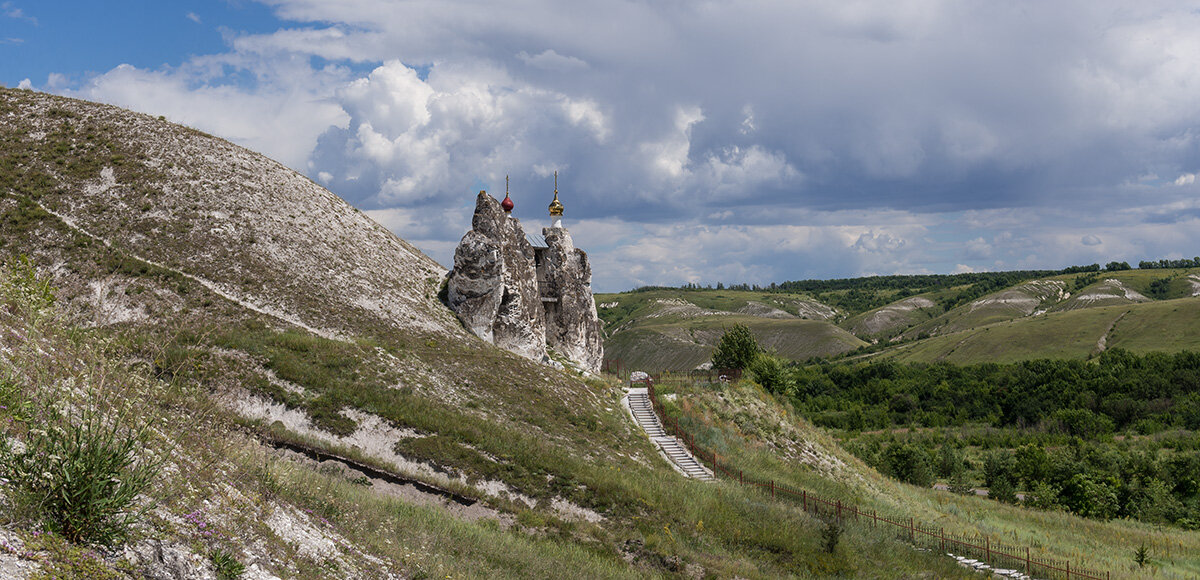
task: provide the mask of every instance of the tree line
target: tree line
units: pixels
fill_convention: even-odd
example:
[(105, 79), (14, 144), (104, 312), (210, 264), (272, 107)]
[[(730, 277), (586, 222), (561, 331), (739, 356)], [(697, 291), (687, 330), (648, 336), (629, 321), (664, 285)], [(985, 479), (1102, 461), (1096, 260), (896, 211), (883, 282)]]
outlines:
[(788, 394), (817, 424), (844, 429), (876, 429), (910, 425), (934, 427), (979, 422), (1000, 426), (1029, 427), (1038, 426), (1088, 438), (1129, 428), (1147, 433), (1173, 427), (1200, 431), (1200, 352), (1134, 354), (1119, 348), (1107, 350), (1092, 361), (1042, 359), (1007, 364), (987, 363), (959, 366), (944, 362), (903, 364), (892, 361), (789, 366), (767, 379), (774, 391)]
[[(1056, 270), (1027, 270), (949, 274), (893, 275), (830, 279), (826, 280), (808, 279), (766, 284), (737, 283), (729, 284), (718, 282), (705, 285), (689, 282), (678, 287), (656, 286), (642, 286), (631, 291), (638, 292), (665, 290), (705, 291), (722, 290), (792, 293), (808, 293), (828, 304), (853, 313), (866, 311), (911, 295), (968, 286), (963, 291), (940, 298), (939, 303), (946, 310), (989, 293), (1032, 279), (1064, 274), (1109, 272), (1131, 270), (1132, 266), (1126, 261), (1111, 261), (1103, 266), (1099, 264), (1075, 265)], [(1200, 256), (1194, 258), (1146, 260), (1137, 263), (1140, 269), (1200, 268)]]

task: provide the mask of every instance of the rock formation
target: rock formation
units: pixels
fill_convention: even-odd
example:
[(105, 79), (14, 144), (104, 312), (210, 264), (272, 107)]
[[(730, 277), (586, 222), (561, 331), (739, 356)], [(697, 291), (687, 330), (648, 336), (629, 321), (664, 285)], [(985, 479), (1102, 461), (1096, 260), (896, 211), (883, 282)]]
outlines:
[(448, 276), (448, 303), (469, 330), (484, 340), (534, 360), (547, 360), (547, 345), (590, 372), (599, 372), (603, 357), (601, 327), (590, 285), (591, 271), (586, 252), (575, 247), (568, 231), (561, 227), (562, 206), (556, 196), (550, 208), (554, 226), (543, 229), (543, 236), (526, 236), (519, 221), (507, 214), (513, 204), (507, 195), (503, 204), (481, 191), (478, 197), (471, 231), (465, 235), (456, 250), (454, 268)]
[(590, 285), (591, 271), (586, 252), (573, 246), (573, 241), (568, 231), (560, 226), (542, 229), (547, 245), (544, 256), (545, 279), (541, 291), (542, 297), (557, 298), (557, 302), (545, 302), (546, 312), (546, 344), (587, 369), (597, 373), (601, 366), (603, 357), (601, 327)]
[(454, 267), (448, 278), (448, 303), (470, 331), (481, 338), (509, 351), (540, 361), (546, 356), (545, 323), (544, 311), (540, 300), (533, 251), (518, 220), (510, 218), (495, 199), (481, 191), (478, 197), (471, 230), (463, 238), (455, 252)]

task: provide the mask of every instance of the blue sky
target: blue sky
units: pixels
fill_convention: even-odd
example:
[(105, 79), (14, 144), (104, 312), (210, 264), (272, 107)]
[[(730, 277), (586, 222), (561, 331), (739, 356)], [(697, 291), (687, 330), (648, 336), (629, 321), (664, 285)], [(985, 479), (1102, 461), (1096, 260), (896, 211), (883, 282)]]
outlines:
[(449, 267), (454, 245), (468, 227), (474, 191), (482, 186), (501, 195), (509, 173), (518, 214), (530, 230), (542, 226), (557, 169), (567, 225), (593, 262), (595, 288), (606, 292), (644, 284), (725, 283), (868, 275), (1064, 267), (1071, 264), (1200, 255), (1200, 43), (1200, 17), (1192, 3), (1089, 1), (976, 3), (923, 0), (874, 1), (654, 2), (611, 0), (577, 5), (569, 11), (548, 0), (465, 2), (438, 0), (288, 0), (184, 2), (89, 2), (0, 0), (0, 83), (110, 103), (170, 118), (258, 150), (312, 177)]
[(106, 73), (117, 64), (126, 63), (143, 69), (181, 63), (192, 56), (226, 51), (223, 30), (267, 33), (278, 29), (281, 25), (267, 6), (253, 2), (214, 2), (173, 0), (169, 2), (110, 0), (104, 2), (10, 1), (2, 2), (5, 17), (0, 23), (0, 37), (6, 40), (2, 82), (7, 86), (15, 86), (24, 78), (43, 80), (51, 73), (63, 74), (76, 84), (87, 79), (89, 75)]

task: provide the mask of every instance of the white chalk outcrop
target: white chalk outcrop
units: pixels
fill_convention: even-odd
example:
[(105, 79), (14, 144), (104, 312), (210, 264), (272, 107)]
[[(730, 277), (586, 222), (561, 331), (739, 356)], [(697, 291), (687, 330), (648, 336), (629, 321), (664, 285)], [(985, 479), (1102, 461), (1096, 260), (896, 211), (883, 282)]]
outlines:
[(470, 231), (465, 234), (455, 252), (454, 269), (450, 272), (448, 282), (448, 304), (472, 333), (486, 341), (530, 359), (541, 360), (546, 356), (546, 332), (545, 315), (539, 294), (533, 251), (518, 220), (511, 218), (504, 213), (498, 201), (480, 191)]
[(545, 266), (546, 276), (541, 295), (558, 301), (546, 303), (546, 344), (589, 371), (600, 372), (603, 356), (601, 326), (591, 288), (591, 271), (586, 252), (574, 247), (572, 238), (566, 228), (544, 228), (543, 233), (548, 247), (545, 254)]

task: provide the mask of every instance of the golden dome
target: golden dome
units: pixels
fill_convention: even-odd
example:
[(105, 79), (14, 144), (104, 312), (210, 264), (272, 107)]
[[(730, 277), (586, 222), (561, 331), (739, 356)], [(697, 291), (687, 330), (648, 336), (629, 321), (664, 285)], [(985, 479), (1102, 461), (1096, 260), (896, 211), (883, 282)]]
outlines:
[(551, 216), (563, 216), (564, 206), (558, 199), (557, 182), (557, 172), (554, 173), (555, 180), (554, 199), (549, 205), (548, 209)]

